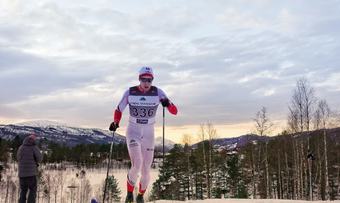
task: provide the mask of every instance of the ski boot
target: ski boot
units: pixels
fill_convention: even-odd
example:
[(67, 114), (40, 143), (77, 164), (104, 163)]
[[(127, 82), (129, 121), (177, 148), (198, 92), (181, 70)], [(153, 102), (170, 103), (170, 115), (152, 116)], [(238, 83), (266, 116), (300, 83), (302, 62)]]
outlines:
[(139, 203), (144, 203), (144, 201), (143, 194), (139, 193), (136, 198), (136, 202)]
[(132, 192), (128, 192), (125, 200), (125, 203), (133, 203), (133, 193)]

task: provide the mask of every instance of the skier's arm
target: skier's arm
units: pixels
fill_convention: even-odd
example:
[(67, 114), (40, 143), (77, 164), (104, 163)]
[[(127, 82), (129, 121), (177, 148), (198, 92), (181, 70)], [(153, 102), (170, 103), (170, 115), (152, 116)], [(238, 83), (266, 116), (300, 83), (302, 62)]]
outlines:
[(124, 94), (117, 107), (114, 112), (114, 122), (117, 124), (119, 124), (122, 117), (122, 113), (126, 107), (128, 103), (128, 98), (129, 90), (127, 90)]
[(170, 101), (164, 92), (160, 89), (158, 89), (159, 93), (160, 103), (161, 101), (162, 106), (167, 108), (170, 113), (174, 115), (177, 115), (178, 110), (176, 106)]
[(116, 131), (116, 130), (119, 126), (120, 121), (122, 117), (122, 113), (126, 107), (128, 103), (128, 98), (129, 90), (127, 90), (124, 94), (117, 107), (114, 111), (113, 116), (113, 121), (110, 125), (109, 130), (112, 131)]

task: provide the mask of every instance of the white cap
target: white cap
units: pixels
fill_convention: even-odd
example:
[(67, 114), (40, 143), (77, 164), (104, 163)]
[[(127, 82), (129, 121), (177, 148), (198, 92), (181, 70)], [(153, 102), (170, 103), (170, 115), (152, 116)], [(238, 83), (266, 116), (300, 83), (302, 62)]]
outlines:
[(152, 78), (154, 77), (152, 68), (150, 67), (145, 67), (147, 66), (143, 67), (142, 67), (139, 72), (139, 77), (145, 76), (148, 75), (146, 76), (151, 76)]

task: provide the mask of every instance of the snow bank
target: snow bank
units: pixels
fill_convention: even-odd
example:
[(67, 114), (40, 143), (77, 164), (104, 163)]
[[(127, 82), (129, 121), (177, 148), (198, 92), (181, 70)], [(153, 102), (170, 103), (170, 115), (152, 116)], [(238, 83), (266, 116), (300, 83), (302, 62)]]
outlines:
[[(255, 199), (257, 200), (249, 199), (208, 199), (204, 200), (189, 200), (184, 202), (189, 203), (250, 203), (291, 203), (289, 202), (296, 203), (312, 203), (310, 202), (317, 203), (324, 203), (329, 202), (336, 203), (340, 203), (340, 200), (334, 201), (314, 201), (294, 200), (284, 200), (264, 199)], [(183, 201), (162, 200), (161, 200), (157, 200), (159, 201), (155, 201), (155, 203), (183, 203)]]

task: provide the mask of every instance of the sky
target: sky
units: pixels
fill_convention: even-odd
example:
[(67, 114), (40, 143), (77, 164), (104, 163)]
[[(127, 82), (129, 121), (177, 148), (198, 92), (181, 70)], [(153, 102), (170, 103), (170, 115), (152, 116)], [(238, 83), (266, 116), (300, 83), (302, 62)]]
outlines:
[[(180, 112), (176, 117), (166, 113), (166, 138), (179, 142), (184, 133), (197, 137), (200, 124), (210, 122), (216, 127), (218, 137), (230, 137), (252, 132), (254, 128), (252, 119), (263, 105), (267, 108), (270, 119), (275, 123), (277, 132), (284, 129), (288, 112), (288, 105), (297, 80), (303, 77), (307, 79), (314, 88), (318, 98), (326, 99), (333, 110), (339, 108), (340, 93), (340, 0), (297, 0), (280, 1), (264, 0), (243, 1), (215, 0), (208, 1), (198, 0), (170, 0), (166, 1), (146, 0), (140, 1), (86, 0), (60, 1), (36, 0), (27, 1), (15, 0), (0, 0), (0, 123), (7, 124), (35, 120), (49, 120), (67, 123), (72, 126), (101, 128), (106, 129), (112, 120), (112, 113), (123, 94), (130, 86), (138, 85), (138, 71), (141, 66), (151, 66), (154, 70), (155, 78), (152, 84), (162, 89), (177, 106)], [(155, 135), (160, 136), (162, 132), (162, 111), (159, 107)], [(128, 108), (124, 113), (119, 132), (124, 135), (128, 114)]]

